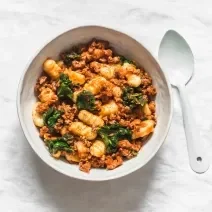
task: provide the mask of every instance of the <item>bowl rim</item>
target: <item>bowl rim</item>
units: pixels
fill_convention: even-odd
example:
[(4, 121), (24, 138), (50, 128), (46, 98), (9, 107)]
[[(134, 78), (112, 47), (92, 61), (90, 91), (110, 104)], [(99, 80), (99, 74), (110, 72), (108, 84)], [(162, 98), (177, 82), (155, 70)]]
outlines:
[[(69, 177), (81, 180), (90, 181), (106, 181), (123, 177), (134, 172), (138, 170), (144, 166), (156, 155), (158, 151), (164, 143), (169, 131), (171, 124), (173, 113), (173, 99), (171, 85), (167, 76), (167, 75), (162, 69), (159, 64), (158, 58), (155, 58), (151, 52), (147, 49), (137, 40), (123, 30), (122, 31), (119, 27), (117, 30), (103, 25), (82, 25), (84, 26), (79, 26), (71, 28), (49, 38), (46, 41), (42, 42), (41, 46), (33, 53), (32, 54), (28, 60), (27, 60), (25, 68), (22, 73), (19, 82), (17, 92), (16, 102), (17, 112), (20, 124), (26, 138), (26, 139), (35, 153), (37, 154), (42, 161), (50, 167), (58, 172), (63, 174)], [(120, 33), (121, 33), (127, 36), (131, 39), (137, 42), (143, 46), (158, 64), (164, 76), (165, 80), (167, 83), (170, 101), (170, 112), (168, 122), (166, 129), (166, 130), (163, 134), (162, 138), (161, 138), (158, 146), (155, 151), (150, 154), (148, 158), (144, 161), (142, 165), (137, 166), (132, 169), (126, 170), (123, 174), (123, 172), (117, 174), (113, 176), (103, 178), (99, 178), (87, 179), (86, 176), (78, 176), (74, 174), (72, 175), (67, 173), (63, 170), (51, 163), (37, 151), (36, 150), (35, 146), (31, 140), (30, 135), (29, 135), (24, 122), (21, 110), (21, 97), (22, 89), (24, 85), (24, 79), (27, 72), (32, 62), (35, 58), (42, 50), (42, 49), (52, 41), (57, 38), (64, 35), (65, 34), (72, 30), (75, 30), (80, 28), (84, 28), (87, 27), (95, 27), (114, 31)]]

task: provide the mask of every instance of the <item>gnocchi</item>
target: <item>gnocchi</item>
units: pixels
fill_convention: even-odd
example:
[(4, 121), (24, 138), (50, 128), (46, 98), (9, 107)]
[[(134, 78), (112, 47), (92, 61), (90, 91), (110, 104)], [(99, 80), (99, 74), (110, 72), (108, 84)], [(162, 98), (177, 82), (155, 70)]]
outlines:
[(112, 89), (113, 95), (116, 97), (121, 97), (123, 92), (122, 91), (120, 87), (116, 86), (115, 85)]
[(44, 62), (43, 67), (44, 71), (53, 79), (55, 80), (59, 78), (60, 77), (61, 69), (59, 65), (53, 60), (52, 59), (48, 59)]
[(39, 96), (37, 97), (39, 98), (41, 102), (46, 103), (44, 102), (49, 102), (56, 101), (58, 99), (55, 93), (49, 88), (46, 88), (42, 89), (42, 90)]
[(82, 136), (83, 136), (87, 139), (89, 140), (93, 140), (97, 137), (97, 133), (90, 127), (86, 125), (81, 122), (72, 122), (69, 127), (69, 131), (75, 135)]
[(73, 103), (74, 101), (76, 104), (77, 100), (78, 95), (82, 92), (80, 91), (75, 91), (73, 94)]
[(38, 103), (35, 103), (34, 108), (33, 106), (32, 117), (33, 121), (35, 125), (35, 126), (39, 127), (43, 127), (44, 125), (44, 121), (42, 115), (43, 114), (38, 113), (36, 110), (37, 106), (41, 103), (40, 102), (36, 102)]
[(134, 130), (132, 136), (133, 139), (135, 139), (147, 136), (148, 135), (153, 132), (155, 123), (153, 120), (146, 120), (142, 122), (141, 121), (140, 125), (137, 125)]
[(94, 115), (91, 113), (85, 110), (81, 110), (78, 115), (78, 117), (81, 121), (90, 126), (96, 127), (100, 127), (104, 125), (104, 121), (99, 116), (95, 115)]
[(99, 140), (98, 140), (94, 141), (94, 142), (90, 148), (90, 151), (91, 155), (92, 155), (96, 157), (102, 157), (106, 152), (106, 147), (104, 142)]
[(79, 154), (76, 154), (65, 152), (65, 157), (67, 161), (72, 162), (79, 163), (80, 159), (78, 155)]
[(102, 106), (101, 108), (100, 115), (102, 116), (106, 116), (117, 113), (118, 111), (118, 105), (114, 102), (116, 101), (110, 101), (109, 103)]
[(150, 116), (152, 114), (148, 104), (147, 102), (143, 107), (143, 111), (146, 116)]
[(85, 84), (84, 89), (85, 90), (89, 91), (94, 94), (94, 95), (99, 93), (106, 84), (107, 80), (103, 77), (95, 77), (95, 78), (91, 80), (87, 83)]
[(107, 79), (111, 79), (115, 77), (116, 71), (118, 71), (121, 67), (121, 65), (119, 64), (107, 65), (109, 64), (100, 63), (95, 61), (90, 63), (90, 68), (94, 70), (94, 72), (98, 73), (102, 76)]
[(89, 151), (89, 150), (85, 145), (83, 142), (79, 141), (75, 143), (77, 144), (75, 144), (76, 146), (76, 150), (77, 148), (79, 158), (84, 158), (88, 155)]
[(138, 87), (141, 83), (141, 77), (137, 75), (133, 74), (127, 74), (126, 76), (128, 84), (133, 87)]
[(52, 153), (52, 156), (57, 159), (60, 158), (61, 154), (61, 151), (57, 151), (56, 153)]
[(126, 74), (135, 72), (136, 68), (134, 64), (131, 64), (127, 62), (125, 62), (122, 67), (124, 71), (125, 69), (126, 73), (125, 71)]
[(72, 84), (76, 84), (83, 85), (85, 82), (85, 77), (84, 75), (79, 73), (75, 71), (73, 71), (69, 68), (70, 69), (67, 69), (63, 72), (68, 75), (70, 80), (74, 83)]
[(129, 85), (133, 87), (137, 87), (140, 86), (142, 81), (140, 76), (137, 74), (135, 74), (136, 70), (136, 69), (135, 65), (127, 63), (124, 63), (121, 70), (121, 74), (127, 78), (127, 81)]

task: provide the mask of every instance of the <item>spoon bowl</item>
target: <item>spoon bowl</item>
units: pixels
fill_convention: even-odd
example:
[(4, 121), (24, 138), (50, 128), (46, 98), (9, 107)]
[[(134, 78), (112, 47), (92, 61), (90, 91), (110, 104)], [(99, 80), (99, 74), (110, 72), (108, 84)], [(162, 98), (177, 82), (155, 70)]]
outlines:
[(176, 32), (172, 30), (168, 30), (170, 31), (167, 31), (162, 40), (160, 46), (159, 56), (159, 60), (163, 68), (163, 69), (167, 74), (170, 80), (171, 84), (175, 86), (181, 84), (182, 84), (186, 85), (191, 79), (193, 75), (194, 71), (194, 58), (191, 50), (189, 46), (183, 37)]

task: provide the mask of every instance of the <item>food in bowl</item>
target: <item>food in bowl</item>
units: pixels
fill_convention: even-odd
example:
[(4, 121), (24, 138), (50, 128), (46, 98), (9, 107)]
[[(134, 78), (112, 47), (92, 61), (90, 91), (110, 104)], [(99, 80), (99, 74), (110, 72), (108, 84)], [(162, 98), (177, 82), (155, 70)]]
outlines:
[(117, 54), (109, 46), (109, 41), (93, 40), (87, 44), (76, 46), (60, 54), (60, 59), (56, 61), (50, 58), (46, 59), (43, 64), (43, 72), (37, 81), (35, 88), (35, 92), (38, 100), (33, 108), (32, 115), (33, 121), (36, 127), (38, 127), (40, 135), (52, 156), (57, 159), (64, 158), (69, 162), (79, 164), (80, 171), (89, 172), (91, 168), (99, 168), (114, 169), (121, 165), (125, 159), (130, 159), (136, 156), (147, 139), (150, 134), (153, 133), (156, 124), (155, 107), (155, 100), (156, 90), (152, 83), (152, 79), (142, 67), (137, 67), (135, 62)]

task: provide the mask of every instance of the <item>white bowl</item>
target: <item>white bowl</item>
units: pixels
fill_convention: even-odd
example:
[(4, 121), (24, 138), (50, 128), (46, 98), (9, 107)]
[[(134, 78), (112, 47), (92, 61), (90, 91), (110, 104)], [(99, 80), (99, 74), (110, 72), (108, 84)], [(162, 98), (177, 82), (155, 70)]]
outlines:
[[(97, 26), (86, 26), (72, 29), (60, 35), (46, 44), (32, 60), (24, 72), (19, 85), (17, 99), (17, 105), (20, 122), (26, 137), (31, 146), (40, 158), (47, 164), (56, 170), (68, 176), (80, 179), (94, 181), (100, 181), (113, 179), (121, 177), (133, 172), (146, 164), (157, 152), (163, 143), (168, 132), (172, 115), (172, 102), (170, 85), (160, 67), (156, 61), (146, 49), (142, 45), (132, 38), (125, 34), (108, 28)], [(109, 41), (111, 46), (120, 54), (125, 56), (130, 59), (133, 59), (149, 73), (157, 90), (156, 103), (157, 125), (153, 134), (148, 142), (144, 146), (139, 153), (137, 157), (127, 161), (121, 166), (113, 170), (97, 169), (92, 169), (89, 174), (80, 171), (78, 166), (76, 165), (69, 164), (61, 160), (57, 160), (51, 157), (42, 140), (39, 136), (38, 130), (34, 125), (32, 119), (32, 107), (36, 100), (34, 93), (34, 87), (36, 82), (42, 71), (42, 65), (47, 56), (56, 59), (60, 52), (71, 46), (90, 41), (93, 37), (100, 39)]]

